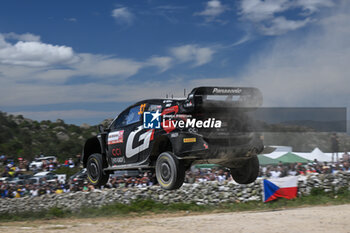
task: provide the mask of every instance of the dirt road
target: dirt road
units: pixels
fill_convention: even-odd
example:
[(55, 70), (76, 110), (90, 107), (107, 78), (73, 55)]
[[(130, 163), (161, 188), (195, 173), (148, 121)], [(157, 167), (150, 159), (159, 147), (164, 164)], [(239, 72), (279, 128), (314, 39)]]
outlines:
[(312, 207), (274, 211), (260, 212), (244, 212), (207, 214), (193, 215), (185, 213), (178, 213), (175, 215), (160, 215), (120, 218), (122, 217), (86, 219), (71, 219), (25, 222), (0, 223), (0, 232), (99, 232), (131, 232), (136, 233), (141, 232), (145, 233), (150, 232), (177, 232), (181, 233), (188, 232), (267, 232), (294, 232), (298, 233), (303, 232), (350, 232), (350, 205), (333, 206)]

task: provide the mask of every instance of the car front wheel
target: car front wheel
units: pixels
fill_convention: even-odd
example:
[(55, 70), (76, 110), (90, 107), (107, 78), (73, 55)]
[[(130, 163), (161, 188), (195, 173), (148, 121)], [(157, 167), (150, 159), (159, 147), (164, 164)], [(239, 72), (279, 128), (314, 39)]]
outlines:
[(109, 176), (109, 174), (108, 174), (103, 171), (104, 166), (103, 165), (103, 159), (101, 154), (96, 153), (89, 156), (87, 163), (87, 177), (90, 183), (97, 187), (103, 186), (104, 185), (108, 182)]
[(172, 190), (177, 189), (181, 187), (184, 181), (185, 175), (185, 171), (183, 162), (179, 160), (175, 157), (173, 153), (169, 152), (162, 152), (158, 157), (156, 163), (156, 177), (158, 182), (162, 188), (168, 190)]

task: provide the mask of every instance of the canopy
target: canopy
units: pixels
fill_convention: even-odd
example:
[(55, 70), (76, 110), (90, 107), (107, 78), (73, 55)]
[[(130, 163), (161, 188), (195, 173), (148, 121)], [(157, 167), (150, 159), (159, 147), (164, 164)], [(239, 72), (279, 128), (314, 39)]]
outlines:
[(282, 156), (278, 158), (275, 159), (279, 162), (286, 163), (307, 163), (310, 161), (297, 155), (293, 153), (289, 152), (287, 153)]
[(196, 163), (195, 168), (209, 168), (220, 167), (220, 165), (214, 164), (197, 164)]
[(286, 151), (273, 151), (273, 152), (268, 154), (264, 154), (265, 157), (270, 157), (268, 158), (274, 159), (278, 158), (287, 153)]
[(308, 160), (314, 161), (316, 159), (321, 162), (330, 162), (331, 160), (331, 156), (327, 155), (327, 154), (322, 152), (319, 148), (316, 147), (312, 152), (308, 153), (302, 153), (294, 152), (299, 156)]
[(260, 165), (265, 165), (278, 164), (278, 161), (276, 160), (263, 155), (258, 155), (258, 157)]

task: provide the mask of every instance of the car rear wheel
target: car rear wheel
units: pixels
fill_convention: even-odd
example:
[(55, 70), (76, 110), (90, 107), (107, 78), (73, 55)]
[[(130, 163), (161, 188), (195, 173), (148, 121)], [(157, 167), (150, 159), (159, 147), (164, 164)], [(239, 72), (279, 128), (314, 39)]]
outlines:
[(90, 183), (97, 187), (103, 186), (104, 185), (108, 182), (109, 176), (109, 174), (105, 173), (103, 170), (104, 166), (103, 165), (103, 159), (101, 154), (96, 153), (91, 155), (90, 155), (88, 159), (86, 169), (87, 167), (87, 176)]
[(237, 183), (242, 184), (248, 184), (254, 182), (258, 176), (259, 172), (259, 161), (257, 157), (258, 156), (255, 156), (246, 161), (242, 167), (234, 168), (230, 168), (230, 170), (232, 177)]
[(162, 188), (168, 190), (172, 190), (177, 189), (181, 187), (184, 181), (185, 175), (185, 171), (183, 162), (179, 160), (170, 152), (162, 152), (158, 157), (156, 163), (156, 177), (158, 182)]

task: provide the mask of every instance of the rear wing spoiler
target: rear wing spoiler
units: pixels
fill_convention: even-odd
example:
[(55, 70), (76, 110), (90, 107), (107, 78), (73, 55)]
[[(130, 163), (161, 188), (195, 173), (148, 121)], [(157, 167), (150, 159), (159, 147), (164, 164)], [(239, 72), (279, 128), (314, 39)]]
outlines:
[(262, 94), (259, 89), (255, 88), (241, 87), (197, 87), (192, 90), (187, 99), (184, 105), (185, 108), (200, 108), (198, 107), (207, 108), (225, 108), (229, 107), (242, 108), (256, 108), (261, 106), (263, 102)]

